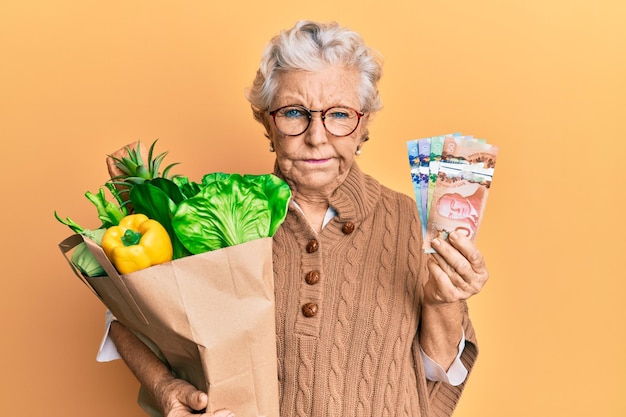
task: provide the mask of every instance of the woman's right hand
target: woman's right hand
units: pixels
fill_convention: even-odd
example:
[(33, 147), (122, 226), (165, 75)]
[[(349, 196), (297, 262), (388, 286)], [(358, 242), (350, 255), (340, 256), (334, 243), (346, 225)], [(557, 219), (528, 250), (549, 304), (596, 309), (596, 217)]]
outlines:
[(121, 323), (114, 321), (110, 327), (110, 335), (120, 355), (141, 384), (148, 389), (165, 417), (191, 417), (195, 416), (214, 417), (235, 417), (231, 410), (220, 410), (213, 413), (204, 413), (198, 414), (199, 410), (204, 410), (208, 404), (208, 398), (206, 394), (184, 380), (174, 378), (162, 361), (132, 332)]
[(210, 412), (198, 414), (198, 411), (203, 410), (207, 407), (208, 399), (206, 393), (198, 390), (192, 385), (181, 379), (172, 378), (159, 384), (155, 389), (155, 394), (158, 398), (160, 407), (165, 417), (196, 417), (200, 416), (211, 417), (234, 417), (234, 414), (229, 410), (223, 409), (210, 414)]

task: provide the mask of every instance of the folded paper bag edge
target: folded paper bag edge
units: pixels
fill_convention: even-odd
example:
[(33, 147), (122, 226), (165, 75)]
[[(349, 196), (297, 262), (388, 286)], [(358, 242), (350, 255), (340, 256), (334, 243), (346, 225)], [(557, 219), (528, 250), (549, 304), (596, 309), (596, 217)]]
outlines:
[(143, 324), (148, 325), (150, 324), (147, 318), (141, 310), (128, 288), (115, 268), (104, 252), (101, 246), (99, 245), (93, 240), (87, 237), (82, 237), (89, 249), (96, 258), (118, 290), (129, 306), (135, 315)]

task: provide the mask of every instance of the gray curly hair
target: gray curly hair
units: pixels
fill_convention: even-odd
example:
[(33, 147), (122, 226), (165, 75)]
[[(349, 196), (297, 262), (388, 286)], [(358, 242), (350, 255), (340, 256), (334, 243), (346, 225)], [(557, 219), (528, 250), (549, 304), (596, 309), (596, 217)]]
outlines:
[(252, 85), (246, 92), (256, 120), (263, 123), (263, 112), (269, 109), (278, 87), (276, 77), (277, 72), (288, 70), (301, 70), (314, 71), (329, 65), (344, 65), (350, 68), (354, 68), (359, 72), (361, 80), (359, 95), (362, 111), (372, 113), (378, 111), (382, 106), (377, 86), (382, 74), (382, 58), (378, 52), (366, 46), (361, 35), (334, 22), (325, 24), (309, 21), (298, 21), (292, 29), (282, 31), (271, 40), (264, 50), (261, 61)]

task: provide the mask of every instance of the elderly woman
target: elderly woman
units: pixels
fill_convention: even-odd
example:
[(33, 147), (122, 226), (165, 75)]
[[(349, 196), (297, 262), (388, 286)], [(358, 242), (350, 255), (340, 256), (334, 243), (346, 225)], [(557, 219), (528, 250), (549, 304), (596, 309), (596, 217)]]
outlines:
[[(408, 416), (451, 416), (477, 354), (474, 332), (468, 316), (465, 300), (480, 291), (489, 276), (481, 253), (466, 237), (452, 233), (447, 241), (434, 240), (435, 255), (423, 254), (421, 228), (414, 200), (389, 189), (361, 171), (355, 161), (368, 138), (368, 123), (381, 106), (377, 86), (381, 73), (381, 62), (357, 33), (337, 25), (302, 21), (275, 37), (268, 46), (248, 96), (255, 118), (264, 125), (270, 150), (276, 154), (275, 173), (290, 185), (293, 196), (285, 221), (275, 235), (273, 249), (281, 416)], [(157, 400), (166, 417), (184, 417), (206, 407), (206, 395), (185, 382), (172, 377), (165, 366), (121, 324), (113, 322), (109, 335), (135, 375)], [(227, 409), (212, 414), (217, 417), (232, 415)]]

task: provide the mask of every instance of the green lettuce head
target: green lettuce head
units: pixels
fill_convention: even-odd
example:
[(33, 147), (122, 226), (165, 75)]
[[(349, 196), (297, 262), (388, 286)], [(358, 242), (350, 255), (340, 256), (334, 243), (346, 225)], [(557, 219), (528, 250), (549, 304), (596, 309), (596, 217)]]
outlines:
[(193, 197), (182, 201), (178, 206), (172, 219), (172, 226), (181, 243), (193, 254), (197, 254), (239, 244), (266, 237), (272, 237), (285, 218), (291, 194), (288, 184), (272, 174), (260, 175), (248, 175), (217, 173), (211, 173), (203, 177), (200, 192)]

